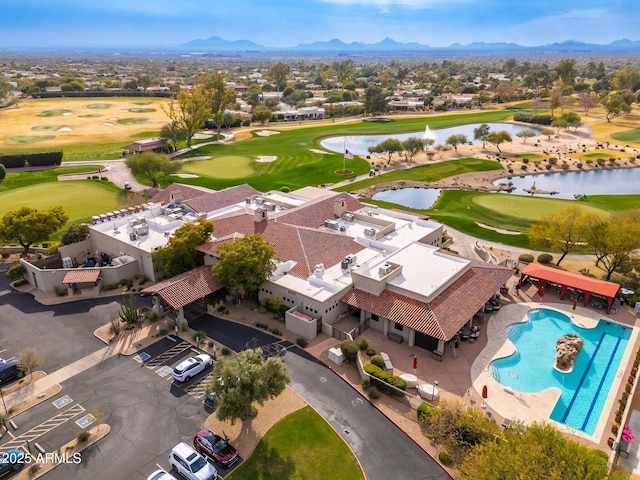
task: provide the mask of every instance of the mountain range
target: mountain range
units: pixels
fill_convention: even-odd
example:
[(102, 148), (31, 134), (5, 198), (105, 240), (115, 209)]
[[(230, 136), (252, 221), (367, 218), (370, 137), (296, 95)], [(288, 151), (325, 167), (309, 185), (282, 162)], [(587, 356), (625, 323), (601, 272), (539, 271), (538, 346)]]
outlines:
[(635, 53), (640, 52), (640, 41), (624, 39), (615, 41), (608, 44), (595, 44), (569, 40), (564, 42), (533, 46), (525, 46), (514, 43), (498, 42), (494, 43), (476, 42), (465, 45), (455, 43), (446, 47), (435, 47), (414, 42), (403, 43), (387, 38), (375, 43), (368, 43), (356, 42), (346, 43), (338, 39), (301, 44), (290, 47), (269, 47), (247, 40), (228, 41), (218, 36), (213, 36), (207, 39), (197, 39), (178, 45), (175, 49), (193, 52), (211, 53), (234, 52), (240, 53), (251, 52), (299, 52), (367, 53), (438, 52), (482, 52), (487, 53), (510, 52), (533, 53)]

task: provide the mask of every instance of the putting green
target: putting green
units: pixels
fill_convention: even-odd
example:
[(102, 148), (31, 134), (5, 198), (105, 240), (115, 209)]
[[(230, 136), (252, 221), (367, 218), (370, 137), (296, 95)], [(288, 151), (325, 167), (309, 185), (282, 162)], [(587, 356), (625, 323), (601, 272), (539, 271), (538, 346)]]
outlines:
[(152, 108), (131, 108), (130, 107), (129, 112), (136, 113), (145, 113), (156, 112), (156, 109)]
[(71, 110), (63, 109), (52, 109), (48, 110), (45, 110), (35, 116), (42, 117), (47, 117), (58, 116), (62, 115), (66, 113), (71, 113)]
[(223, 178), (239, 178), (251, 176), (255, 173), (253, 166), (254, 161), (244, 156), (221, 156), (206, 160), (195, 161), (186, 163), (182, 167), (183, 172), (212, 177)]
[(37, 126), (31, 127), (31, 130), (36, 131), (56, 131), (59, 129), (64, 127), (64, 125), (41, 125)]
[[(473, 198), (473, 202), (478, 206), (494, 212), (500, 216), (516, 216), (521, 219), (525, 219), (531, 222), (537, 221), (541, 216), (550, 212), (559, 211), (567, 207), (566, 202), (545, 198), (537, 198), (519, 195), (497, 194), (478, 196)], [(587, 204), (581, 204), (580, 207), (598, 216), (603, 213), (602, 209), (591, 206)]]
[(132, 102), (136, 105), (148, 105), (154, 103), (150, 101), (145, 101), (143, 102)]
[(106, 109), (110, 108), (111, 104), (107, 103), (96, 103), (94, 104), (88, 104), (86, 107), (86, 108), (91, 109)]
[(627, 142), (640, 143), (640, 128), (634, 128), (636, 129), (627, 130), (622, 132), (616, 133), (611, 134), (611, 137), (621, 142)]
[(146, 123), (148, 120), (148, 118), (123, 118), (117, 120), (117, 123), (121, 125), (134, 125)]
[[(0, 194), (0, 216), (24, 206), (40, 209), (44, 209), (61, 204), (69, 218), (69, 223), (89, 218), (94, 215), (102, 213), (118, 208), (118, 193), (107, 182), (83, 180), (41, 184), (11, 190)], [(82, 201), (82, 199), (90, 199), (90, 201)]]
[(45, 135), (37, 136), (16, 136), (9, 139), (4, 143), (7, 145), (26, 145), (43, 141), (55, 139), (57, 137), (54, 135)]

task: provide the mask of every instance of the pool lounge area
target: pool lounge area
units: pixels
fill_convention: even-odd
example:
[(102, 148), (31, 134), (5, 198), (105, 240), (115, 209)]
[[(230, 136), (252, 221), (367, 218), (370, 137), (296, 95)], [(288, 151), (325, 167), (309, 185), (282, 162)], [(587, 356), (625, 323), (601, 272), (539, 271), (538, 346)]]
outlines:
[(474, 361), (471, 368), (471, 377), (475, 391), (481, 391), (487, 386), (487, 398), (483, 400), (489, 407), (504, 418), (523, 421), (527, 423), (538, 421), (550, 422), (565, 432), (595, 443), (603, 443), (611, 434), (612, 413), (618, 408), (619, 393), (626, 378), (624, 374), (635, 355), (635, 348), (638, 338), (638, 329), (627, 324), (630, 329), (626, 351), (622, 352), (620, 363), (615, 369), (608, 396), (604, 399), (601, 412), (593, 427), (587, 429), (591, 434), (552, 420), (557, 405), (562, 393), (560, 388), (552, 387), (531, 393), (520, 391), (509, 385), (509, 380), (500, 383), (495, 378), (495, 371), (491, 365), (491, 361), (511, 357), (515, 352), (515, 347), (507, 337), (507, 328), (517, 322), (523, 322), (527, 320), (529, 312), (542, 308), (563, 313), (580, 328), (593, 329), (601, 319), (616, 323), (614, 318), (594, 309), (579, 306), (573, 311), (571, 304), (532, 302), (510, 304), (505, 306), (491, 318), (487, 325), (487, 344)]

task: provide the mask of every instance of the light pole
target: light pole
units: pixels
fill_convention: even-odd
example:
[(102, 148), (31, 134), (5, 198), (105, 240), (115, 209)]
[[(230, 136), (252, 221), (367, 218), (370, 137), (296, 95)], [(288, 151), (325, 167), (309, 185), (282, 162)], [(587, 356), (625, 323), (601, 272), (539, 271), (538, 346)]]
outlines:
[(439, 384), (439, 381), (435, 380), (433, 381), (432, 398), (431, 400), (433, 404), (435, 397), (435, 395), (436, 388)]

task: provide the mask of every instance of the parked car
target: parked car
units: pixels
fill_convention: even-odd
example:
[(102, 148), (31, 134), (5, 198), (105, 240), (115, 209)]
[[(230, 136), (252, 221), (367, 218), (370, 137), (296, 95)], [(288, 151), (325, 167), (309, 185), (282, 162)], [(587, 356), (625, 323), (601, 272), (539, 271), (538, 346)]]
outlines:
[(0, 476), (4, 476), (10, 472), (15, 472), (20, 470), (24, 467), (25, 452), (20, 449), (11, 449), (4, 452), (0, 454)]
[(207, 354), (201, 354), (199, 355), (188, 358), (176, 366), (173, 371), (173, 378), (179, 382), (184, 382), (190, 379), (207, 368), (213, 366), (214, 362), (212, 358)]
[(22, 378), (25, 374), (25, 369), (18, 360), (14, 359), (10, 360), (5, 360), (0, 358), (0, 383), (5, 383), (15, 378)]
[(124, 185), (124, 189), (127, 190), (131, 190), (132, 188), (129, 182), (125, 182)]
[(184, 442), (181, 442), (172, 449), (169, 458), (169, 462), (176, 470), (180, 475), (189, 480), (217, 480), (217, 471), (214, 466), (209, 463), (205, 458)]
[(207, 429), (202, 429), (195, 435), (193, 442), (195, 448), (197, 452), (209, 458), (218, 464), (224, 467), (229, 467), (239, 459), (237, 449), (228, 443), (228, 438), (223, 438)]
[(147, 477), (147, 480), (177, 480), (174, 476), (162, 469), (155, 470), (152, 474)]

